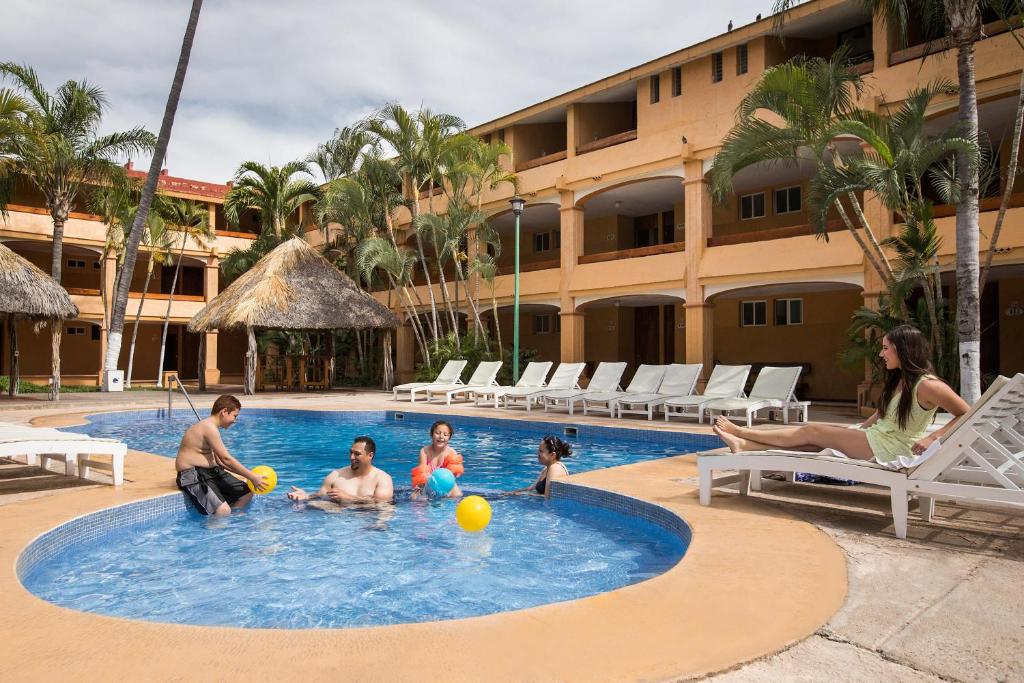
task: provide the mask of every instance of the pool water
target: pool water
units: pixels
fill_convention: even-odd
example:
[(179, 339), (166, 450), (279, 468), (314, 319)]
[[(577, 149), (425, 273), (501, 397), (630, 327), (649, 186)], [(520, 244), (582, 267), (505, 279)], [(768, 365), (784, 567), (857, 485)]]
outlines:
[[(162, 622), (266, 628), (336, 628), (463, 618), (585, 597), (657, 576), (678, 562), (686, 551), (686, 540), (656, 524), (572, 500), (494, 494), (531, 483), (537, 474), (536, 445), (554, 426), (456, 417), (453, 446), (465, 455), (466, 472), (461, 483), (465, 490), (485, 493), (493, 509), (492, 523), (481, 534), (461, 532), (454, 519), (455, 500), (411, 500), (407, 480), (433, 416), (414, 415), (398, 421), (391, 412), (354, 413), (243, 410), (240, 421), (224, 435), (229, 449), (247, 465), (267, 464), (278, 470), (279, 484), (274, 494), (258, 497), (246, 512), (225, 518), (205, 518), (190, 512), (170, 513), (74, 543), (32, 568), (21, 579), (27, 588), (44, 599), (82, 611)], [(328, 470), (348, 464), (347, 449), (355, 435), (368, 433), (378, 441), (377, 466), (392, 472), (400, 489), (395, 504), (380, 509), (327, 511), (287, 500), (283, 494), (291, 484), (314, 490)], [(569, 470), (579, 471), (718, 446), (708, 437), (657, 433), (580, 428)], [(96, 416), (90, 426), (72, 429), (126, 440), (132, 448), (173, 456), (181, 433), (193, 420), (177, 413), (170, 421), (152, 412)]]

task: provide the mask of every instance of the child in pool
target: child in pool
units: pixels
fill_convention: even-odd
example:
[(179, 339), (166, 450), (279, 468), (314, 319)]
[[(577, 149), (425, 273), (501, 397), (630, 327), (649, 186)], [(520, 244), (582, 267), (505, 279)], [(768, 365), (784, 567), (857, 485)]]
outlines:
[[(443, 420), (438, 420), (430, 426), (431, 443), (420, 450), (418, 466), (426, 468), (428, 478), (435, 470), (444, 468), (446, 458), (450, 455), (457, 455), (456, 451), (450, 446), (450, 441), (456, 432), (451, 424)], [(463, 494), (456, 482), (447, 497), (452, 498), (459, 497)]]

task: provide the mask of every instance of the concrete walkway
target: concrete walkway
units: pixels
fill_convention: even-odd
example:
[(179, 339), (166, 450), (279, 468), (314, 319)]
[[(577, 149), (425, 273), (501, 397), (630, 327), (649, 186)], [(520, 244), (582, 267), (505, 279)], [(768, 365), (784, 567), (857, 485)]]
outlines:
[(766, 484), (764, 493), (755, 497), (768, 509), (782, 509), (823, 529), (842, 549), (847, 558), (848, 592), (844, 605), (816, 634), (783, 652), (711, 678), (720, 683), (742, 683), (757, 681), (940, 681), (1024, 681), (1024, 514), (939, 504), (934, 522), (927, 525), (912, 517), (909, 539), (902, 541), (879, 529), (880, 518), (888, 503), (888, 496), (866, 487)]

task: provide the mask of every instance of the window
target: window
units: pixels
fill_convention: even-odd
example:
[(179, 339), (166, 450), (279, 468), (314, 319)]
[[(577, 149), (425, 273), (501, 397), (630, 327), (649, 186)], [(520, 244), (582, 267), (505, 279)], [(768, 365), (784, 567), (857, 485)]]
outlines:
[(66, 263), (68, 268), (77, 269), (85, 269), (85, 261), (81, 259), (67, 259)]
[(801, 195), (800, 186), (786, 188), (782, 188), (774, 190), (774, 205), (776, 214), (783, 214), (797, 212), (801, 210)]
[(760, 300), (758, 301), (745, 301), (741, 302), (741, 326), (766, 326), (767, 300)]
[(650, 104), (657, 104), (660, 100), (660, 73), (659, 75), (650, 76)]
[(505, 141), (505, 129), (500, 129), (497, 133), (497, 137), (499, 142), (504, 143)]
[(723, 53), (720, 52), (712, 54), (711, 66), (712, 64), (712, 81), (716, 83), (723, 81)]
[(560, 248), (561, 244), (560, 237), (560, 230), (554, 230), (552, 232), (554, 243), (554, 248)]
[(85, 336), (85, 328), (76, 326), (72, 327), (66, 327), (66, 332), (68, 336)]
[(485, 134), (482, 138), (482, 142), (486, 145), (490, 145), (491, 144), (492, 138), (491, 134)]
[(672, 70), (672, 96), (677, 97), (681, 95), (682, 91), (682, 67), (674, 67)]
[(558, 331), (558, 319), (552, 314), (535, 315), (533, 328), (534, 334), (540, 335), (551, 334)]
[(551, 234), (548, 232), (539, 232), (534, 234), (533, 240), (534, 248), (534, 252), (543, 252), (551, 249)]
[(91, 325), (91, 341), (101, 341), (101, 330), (99, 325)]
[(746, 220), (763, 217), (765, 216), (765, 194), (761, 192), (742, 196), (740, 202), (740, 219)]
[(95, 261), (94, 263), (93, 261), (93, 268), (96, 269), (100, 269), (101, 267), (101, 265), (99, 261)]
[(872, 27), (870, 23), (866, 23), (859, 26), (839, 32), (836, 38), (838, 48), (846, 48), (849, 61), (853, 63), (859, 63), (873, 59), (872, 32)]
[(748, 73), (748, 48), (747, 43), (736, 47), (737, 69), (737, 74), (740, 75)]
[(779, 326), (784, 325), (799, 325), (803, 324), (803, 299), (775, 299), (775, 325)]

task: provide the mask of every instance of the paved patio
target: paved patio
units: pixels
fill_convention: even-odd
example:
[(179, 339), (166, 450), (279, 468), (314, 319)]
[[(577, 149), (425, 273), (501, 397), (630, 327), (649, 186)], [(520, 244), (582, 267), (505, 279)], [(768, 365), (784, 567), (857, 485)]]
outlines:
[[(784, 639), (756, 660), (710, 678), (725, 681), (832, 681), (1024, 680), (1024, 595), (1019, 586), (1024, 565), (1024, 514), (939, 504), (935, 520), (927, 525), (912, 515), (908, 540), (895, 540), (887, 517), (888, 495), (868, 486), (843, 487), (765, 482), (764, 491), (745, 500), (726, 490), (716, 491), (711, 509), (696, 506), (693, 458), (685, 456), (650, 464), (585, 473), (573, 478), (579, 482), (611, 488), (647, 486), (647, 499), (675, 508), (692, 522), (707, 514), (735, 517), (747, 531), (782, 520), (799, 520), (785, 531), (806, 542), (800, 526), (819, 529), (839, 547), (845, 560), (846, 595), (835, 612), (789, 647)], [(733, 638), (734, 631), (778, 633), (792, 615), (817, 601), (831, 603), (831, 593), (812, 575), (798, 573), (771, 577), (775, 592), (788, 583), (796, 590), (787, 601), (747, 622), (722, 626), (709, 642)], [(0, 420), (25, 421), (31, 417), (83, 411), (166, 406), (166, 393), (135, 392), (126, 395), (72, 394), (57, 408), (35, 401), (0, 405)], [(392, 408), (441, 412), (443, 407), (397, 404), (378, 393), (264, 395), (243, 401), (248, 406), (300, 407), (313, 409)], [(739, 586), (774, 572), (757, 563), (745, 568), (733, 564), (718, 575)], [(26, 497), (83, 495), (83, 488), (63, 489), (59, 487), (5, 495), (0, 487), (0, 506), (12, 505)], [(812, 417), (842, 424), (855, 420), (852, 409), (837, 407), (813, 411)], [(561, 669), (561, 676), (535, 672), (535, 679), (596, 680), (585, 673), (589, 667), (580, 661), (580, 668)], [(707, 431), (699, 425), (629, 420), (636, 426)], [(665, 673), (639, 667), (630, 675), (636, 680), (665, 680)], [(458, 413), (508, 417), (508, 411), (459, 406)], [(776, 559), (779, 551), (759, 544), (746, 549), (752, 560), (768, 551)], [(693, 644), (679, 640), (674, 646), (655, 636), (661, 647), (688, 651)], [(540, 412), (529, 418), (569, 422), (568, 416)], [(576, 415), (572, 420), (618, 425), (622, 423)], [(109, 487), (87, 487), (105, 498), (113, 493)], [(820, 556), (790, 558), (811, 565)], [(582, 635), (565, 632), (562, 638), (569, 644)], [(208, 407), (212, 393), (196, 401)], [(682, 678), (705, 675), (697, 669)], [(614, 681), (607, 670), (598, 678)], [(189, 410), (177, 396), (175, 406)], [(46, 505), (45, 500), (17, 504)], [(511, 414), (524, 419), (525, 410)], [(6, 516), (0, 507), (0, 525)]]

